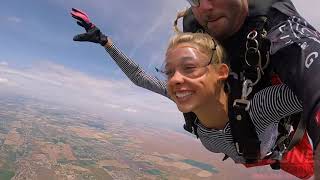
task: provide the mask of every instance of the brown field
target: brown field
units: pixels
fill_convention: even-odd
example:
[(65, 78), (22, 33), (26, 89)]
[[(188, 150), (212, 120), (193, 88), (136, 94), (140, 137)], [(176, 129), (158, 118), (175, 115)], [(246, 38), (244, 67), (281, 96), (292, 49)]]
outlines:
[(194, 167), (190, 165), (183, 162), (168, 162), (166, 161), (162, 158), (155, 156), (149, 155), (145, 155), (147, 156), (143, 156), (143, 160), (150, 162), (153, 162), (161, 166), (172, 167), (174, 167), (180, 170), (188, 170), (194, 168)]
[(80, 137), (87, 138), (91, 138), (99, 140), (105, 142), (107, 142), (107, 138), (108, 140), (111, 136), (110, 135), (98, 132), (95, 130), (90, 129), (83, 127), (69, 127), (68, 130), (76, 134)]
[(65, 168), (72, 171), (85, 172), (90, 172), (90, 170), (79, 166), (68, 164), (63, 167)]
[(22, 128), (21, 121), (14, 121), (11, 125), (12, 127), (17, 128)]
[(8, 145), (19, 146), (23, 144), (23, 140), (22, 140), (20, 135), (16, 130), (16, 128), (12, 129), (6, 136), (5, 139), (4, 144)]
[(113, 180), (112, 176), (111, 176), (104, 170), (100, 168), (91, 168), (90, 171), (94, 174), (97, 179), (98, 180)]
[(4, 134), (0, 133), (0, 139), (4, 139), (6, 136), (6, 134)]
[[(209, 172), (201, 170), (197, 168), (188, 169), (187, 171), (195, 172), (193, 178), (199, 177), (213, 179), (211, 178), (228, 179), (248, 179), (250, 172), (245, 170), (244, 165), (235, 165), (233, 161), (229, 159), (229, 160), (223, 162), (222, 159), (224, 155), (210, 152), (204, 148), (199, 140), (194, 137), (192, 137), (176, 132), (168, 130), (162, 129), (161, 130), (149, 131), (147, 136), (144, 131), (135, 131), (137, 138), (144, 143), (139, 144), (143, 150), (152, 154), (158, 154), (162, 156), (167, 156), (172, 158), (178, 161), (184, 159), (190, 159), (205, 163), (210, 164), (217, 168), (220, 172), (217, 174), (213, 174)], [(170, 167), (174, 167), (182, 170), (185, 168), (189, 168), (190, 165), (182, 162), (175, 164), (170, 164), (163, 162), (162, 158), (148, 157), (148, 161), (155, 162), (160, 165)], [(239, 171), (242, 167), (243, 170)]]
[(57, 160), (62, 159), (72, 160), (76, 160), (76, 157), (75, 157), (69, 144), (55, 144), (43, 143), (40, 148), (42, 152), (43, 153), (47, 154), (49, 158), (49, 160), (54, 161), (52, 162), (57, 162)]
[(201, 170), (198, 174), (197, 172), (197, 176), (204, 178), (206, 178), (212, 176), (212, 173), (211, 173), (207, 171), (202, 170), (202, 172)]
[(97, 163), (101, 169), (103, 166), (111, 166), (124, 169), (126, 168), (130, 168), (129, 166), (123, 163), (121, 163), (115, 160), (104, 160), (100, 161)]
[(146, 136), (142, 130), (140, 134), (139, 131), (135, 131), (137, 138), (144, 143), (139, 144), (144, 151), (153, 153), (157, 152), (163, 155), (176, 155), (176, 156), (184, 159), (188, 158), (196, 160), (203, 162), (215, 162), (220, 161), (224, 157), (218, 154), (214, 154), (205, 149), (202, 145), (199, 140), (194, 137), (192, 137), (179, 133), (167, 130), (155, 131), (154, 130), (154, 134)]

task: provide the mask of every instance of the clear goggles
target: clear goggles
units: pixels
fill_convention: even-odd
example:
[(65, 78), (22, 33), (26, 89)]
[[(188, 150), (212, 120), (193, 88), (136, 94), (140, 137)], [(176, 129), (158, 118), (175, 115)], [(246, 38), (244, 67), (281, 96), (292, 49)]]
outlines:
[(192, 58), (184, 59), (186, 60), (179, 60), (181, 61), (174, 65), (165, 63), (160, 67), (162, 68), (156, 68), (156, 71), (160, 73), (166, 80), (170, 80), (175, 74), (177, 71), (180, 74), (189, 78), (197, 78), (203, 75), (207, 72), (208, 68), (206, 67), (210, 65), (213, 59), (213, 52), (210, 60), (205, 61), (201, 60), (197, 60)]

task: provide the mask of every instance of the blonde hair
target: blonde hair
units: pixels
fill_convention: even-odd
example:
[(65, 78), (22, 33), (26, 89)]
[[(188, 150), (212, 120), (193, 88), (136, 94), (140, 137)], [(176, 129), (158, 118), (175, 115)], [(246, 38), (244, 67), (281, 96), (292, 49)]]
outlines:
[(186, 33), (180, 32), (175, 35), (170, 39), (168, 47), (166, 52), (170, 51), (169, 50), (174, 48), (183, 43), (187, 43), (191, 45), (194, 45), (196, 49), (203, 53), (204, 53), (210, 57), (212, 56), (212, 64), (220, 64), (225, 62), (225, 53), (221, 45), (217, 43), (217, 41), (213, 39), (210, 35), (202, 33)]
[(178, 20), (183, 17), (186, 16), (187, 12), (188, 9), (184, 9), (186, 10), (179, 11), (177, 14), (177, 16), (173, 24), (173, 28), (176, 33), (181, 33), (182, 32), (178, 27)]

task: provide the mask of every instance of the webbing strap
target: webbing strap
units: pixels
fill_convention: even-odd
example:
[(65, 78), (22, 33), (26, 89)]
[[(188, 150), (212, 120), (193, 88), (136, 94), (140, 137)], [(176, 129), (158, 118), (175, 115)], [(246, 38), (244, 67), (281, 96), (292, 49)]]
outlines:
[(291, 140), (288, 146), (287, 150), (290, 151), (294, 146), (300, 142), (304, 135), (306, 128), (306, 122), (303, 118), (303, 113), (301, 113), (301, 116), (299, 120), (299, 123)]

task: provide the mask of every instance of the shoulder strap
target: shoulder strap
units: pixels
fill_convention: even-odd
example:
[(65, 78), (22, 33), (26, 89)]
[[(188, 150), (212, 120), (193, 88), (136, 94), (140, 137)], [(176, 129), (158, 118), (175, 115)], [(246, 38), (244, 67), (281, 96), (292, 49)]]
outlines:
[(246, 163), (253, 163), (260, 159), (260, 142), (256, 132), (255, 127), (249, 116), (248, 111), (250, 104), (248, 100), (242, 99), (235, 99), (241, 97), (241, 85), (240, 81), (235, 79), (229, 75), (228, 82), (230, 86), (230, 90), (228, 102), (228, 110), (229, 120), (231, 131), (233, 138), (238, 154), (246, 159)]
[[(281, 134), (276, 143), (276, 146), (271, 155), (269, 158), (272, 159), (276, 160), (276, 162), (272, 164), (270, 164), (271, 168), (275, 170), (279, 170), (281, 168), (280, 165), (280, 161), (281, 161), (283, 157), (283, 153), (290, 151), (296, 145), (300, 142), (304, 135), (306, 128), (306, 123), (303, 118), (303, 113), (297, 113), (299, 114), (292, 115), (286, 119), (282, 119), (286, 121), (282, 122), (279, 123), (279, 128), (282, 128), (283, 133)], [(292, 137), (290, 135), (290, 129), (293, 124), (295, 131)], [(278, 131), (281, 133), (281, 130)]]
[(197, 116), (192, 112), (188, 112), (190, 113), (183, 113), (185, 121), (185, 124), (183, 126), (184, 129), (189, 132), (195, 135), (196, 135), (197, 139), (199, 137), (197, 131), (197, 124), (196, 126), (195, 122), (197, 118)]
[(250, 17), (261, 16), (266, 16), (268, 13), (270, 9), (275, 2), (281, 1), (283, 0), (249, 0), (249, 15)]
[(299, 120), (299, 122), (294, 134), (290, 141), (290, 142), (287, 149), (289, 151), (296, 145), (300, 142), (303, 137), (304, 134), (306, 129), (306, 122), (303, 118), (303, 113), (301, 113)]

